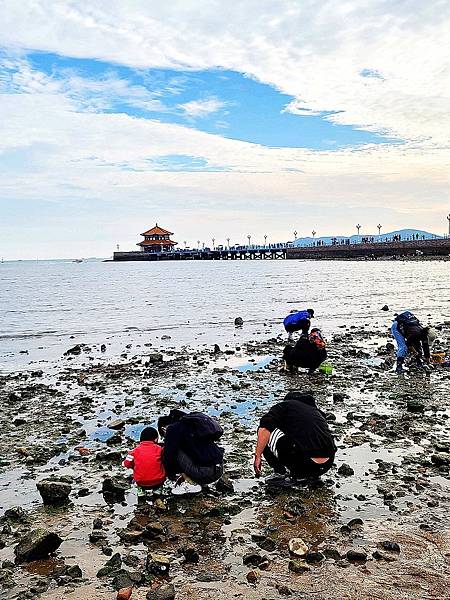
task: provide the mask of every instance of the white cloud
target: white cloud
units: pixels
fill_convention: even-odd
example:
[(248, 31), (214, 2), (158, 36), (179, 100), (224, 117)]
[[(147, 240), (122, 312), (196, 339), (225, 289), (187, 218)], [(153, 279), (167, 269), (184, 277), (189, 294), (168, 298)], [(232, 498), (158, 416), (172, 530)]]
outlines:
[(203, 118), (219, 111), (227, 106), (226, 102), (221, 101), (213, 97), (202, 100), (194, 100), (181, 104), (177, 104), (178, 108), (182, 110), (185, 115), (191, 118)]

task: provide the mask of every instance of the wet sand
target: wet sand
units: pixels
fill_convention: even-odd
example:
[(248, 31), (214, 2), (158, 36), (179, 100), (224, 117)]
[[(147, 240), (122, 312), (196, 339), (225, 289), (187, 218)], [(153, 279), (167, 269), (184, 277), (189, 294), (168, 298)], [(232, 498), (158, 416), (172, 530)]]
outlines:
[[(335, 367), (332, 375), (281, 374), (282, 337), (222, 347), (216, 354), (212, 347), (170, 349), (166, 339), (162, 353), (144, 345), (128, 343), (119, 359), (110, 359), (99, 345), (83, 346), (47, 365), (0, 376), (1, 438), (0, 514), (19, 506), (24, 510), (6, 513), (1, 522), (0, 578), (4, 599), (40, 597), (45, 600), (115, 598), (115, 588), (133, 584), (133, 598), (140, 599), (161, 582), (173, 583), (178, 600), (245, 598), (270, 600), (290, 595), (295, 598), (347, 599), (449, 598), (450, 540), (448, 516), (450, 497), (449, 368), (436, 367), (430, 375), (415, 370), (400, 378), (392, 371), (395, 355), (388, 332), (366, 328), (342, 328), (329, 341), (329, 362)], [(165, 494), (155, 504), (139, 505), (128, 473), (119, 464), (142, 428), (173, 407), (205, 411), (218, 416), (225, 429), (226, 469), (232, 488), (216, 490), (214, 486), (199, 496), (184, 499)], [(273, 489), (253, 477), (252, 460), (258, 416), (292, 389), (312, 390), (336, 437), (339, 448), (335, 466), (319, 484), (300, 485), (290, 490)], [(53, 559), (14, 565), (14, 546), (31, 529), (41, 526), (58, 533), (63, 540)], [(70, 504), (58, 507), (44, 507), (35, 482), (54, 476), (67, 476), (71, 487)], [(124, 499), (101, 494), (104, 478), (127, 477)], [(147, 567), (148, 552), (165, 556), (171, 564), (168, 577), (155, 576)], [(304, 558), (289, 556), (289, 539), (301, 537), (310, 549)], [(98, 570), (117, 552), (121, 560), (105, 576), (97, 577)], [(439, 343), (449, 348), (450, 322), (440, 325)], [(81, 567), (81, 578), (66, 568), (75, 565)]]

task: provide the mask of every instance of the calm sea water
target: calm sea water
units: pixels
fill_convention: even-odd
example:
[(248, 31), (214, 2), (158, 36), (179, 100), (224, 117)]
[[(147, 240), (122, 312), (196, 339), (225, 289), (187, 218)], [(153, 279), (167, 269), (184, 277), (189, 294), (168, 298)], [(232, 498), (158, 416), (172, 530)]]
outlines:
[[(125, 263), (39, 261), (0, 264), (0, 366), (9, 368), (23, 364), (30, 360), (43, 360), (58, 356), (74, 343), (108, 343), (110, 353), (123, 351), (124, 342), (164, 344), (170, 346), (235, 343), (282, 332), (282, 318), (292, 309), (315, 308), (316, 322), (328, 335), (343, 325), (371, 325), (384, 329), (389, 326), (394, 311), (411, 309), (424, 321), (450, 319), (450, 262), (376, 262), (256, 261)], [(244, 327), (238, 330), (233, 326), (236, 315), (244, 318)], [(172, 339), (160, 341), (161, 335), (170, 335)], [(379, 310), (388, 303), (390, 312)]]

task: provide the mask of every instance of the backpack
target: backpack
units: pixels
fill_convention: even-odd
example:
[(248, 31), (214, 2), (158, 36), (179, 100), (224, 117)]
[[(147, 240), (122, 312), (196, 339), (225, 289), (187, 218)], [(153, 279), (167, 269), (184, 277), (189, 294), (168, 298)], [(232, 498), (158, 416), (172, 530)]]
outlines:
[(309, 338), (310, 342), (314, 343), (319, 349), (322, 349), (326, 347), (326, 343), (324, 339), (320, 330), (318, 329), (313, 329), (309, 335)]
[(202, 440), (217, 441), (223, 434), (223, 429), (217, 421), (209, 416), (200, 412), (192, 412), (182, 417), (181, 421), (187, 425), (191, 431), (191, 436)]
[(395, 319), (398, 323), (402, 325), (406, 325), (419, 324), (419, 320), (416, 318), (414, 314), (409, 311), (406, 311), (396, 316)]

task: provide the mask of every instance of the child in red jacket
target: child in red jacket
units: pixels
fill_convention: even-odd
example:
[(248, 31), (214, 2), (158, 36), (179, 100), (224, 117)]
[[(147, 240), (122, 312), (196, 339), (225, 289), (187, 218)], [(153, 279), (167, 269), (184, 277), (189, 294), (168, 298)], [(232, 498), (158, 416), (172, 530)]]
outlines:
[(162, 456), (163, 448), (156, 443), (158, 439), (158, 433), (156, 429), (152, 427), (147, 427), (142, 430), (140, 437), (140, 444), (133, 450), (129, 453), (123, 463), (124, 467), (133, 468), (133, 478), (138, 487), (138, 496), (144, 495), (146, 489), (154, 489), (159, 487), (164, 483), (166, 476), (162, 460)]

